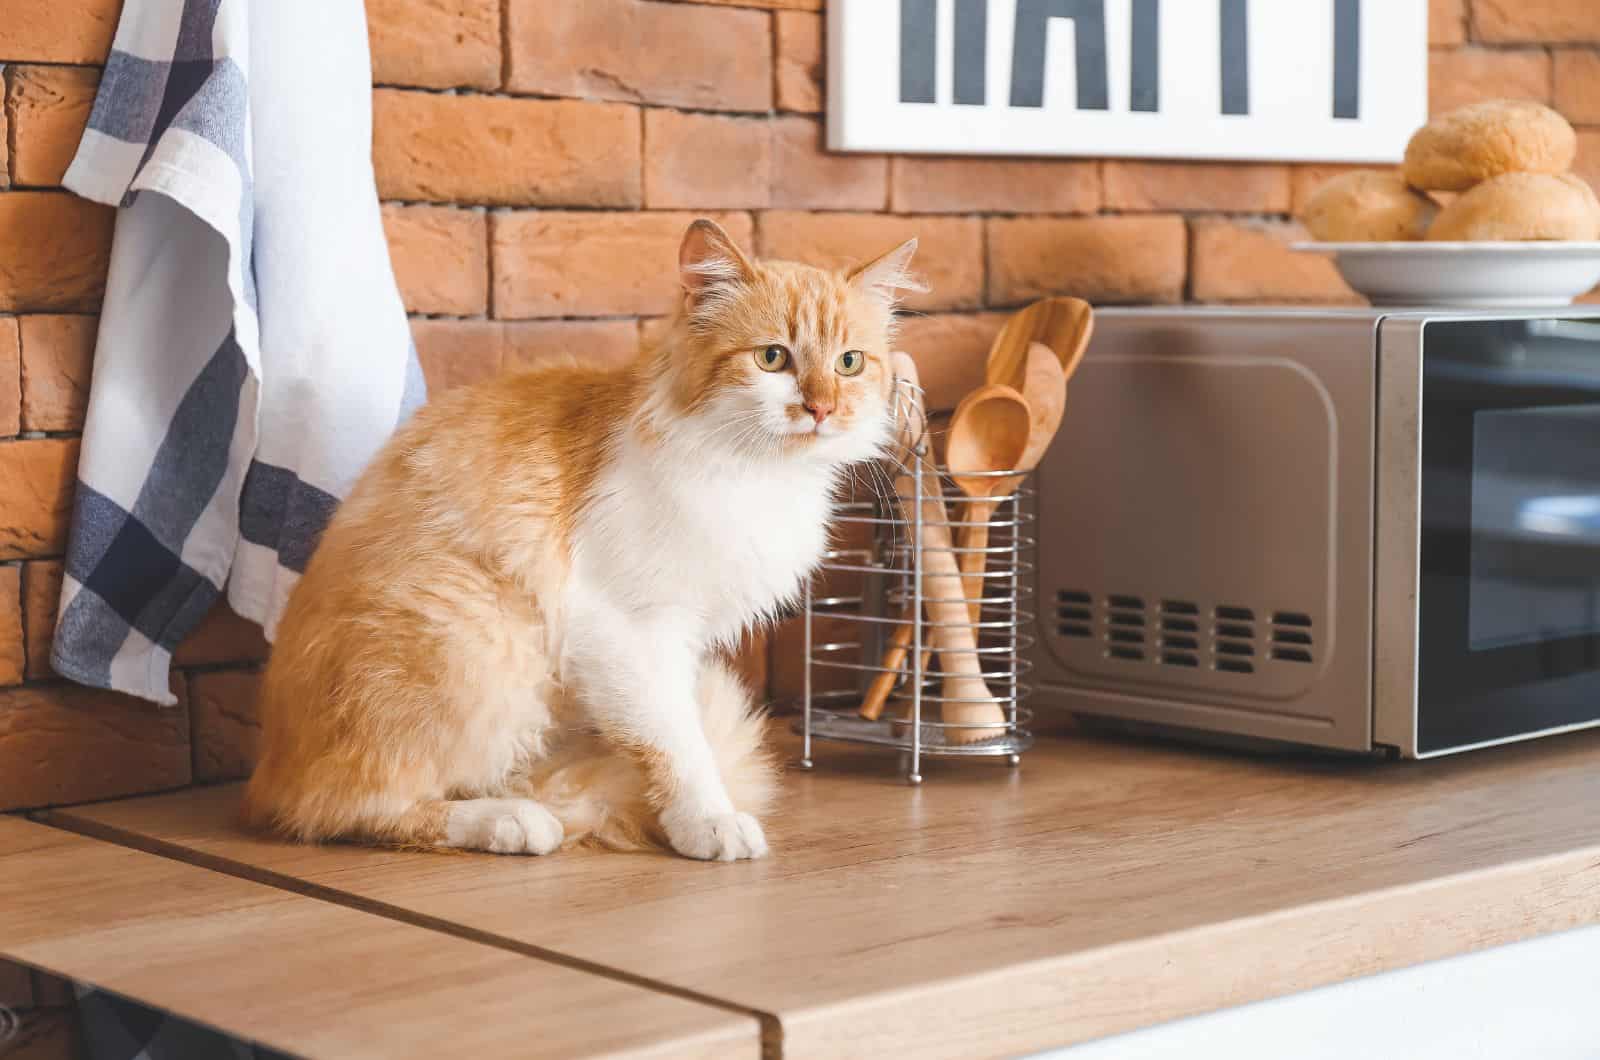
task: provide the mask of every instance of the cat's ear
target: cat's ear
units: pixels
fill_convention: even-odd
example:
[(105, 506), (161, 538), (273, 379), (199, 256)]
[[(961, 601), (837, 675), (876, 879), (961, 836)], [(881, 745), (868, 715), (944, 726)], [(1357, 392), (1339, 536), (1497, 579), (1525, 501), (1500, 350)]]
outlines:
[(698, 219), (690, 225), (680, 246), (679, 257), (680, 283), (692, 298), (697, 298), (722, 285), (738, 282), (747, 282), (753, 278), (754, 271), (749, 261), (723, 229), (710, 220)]
[(913, 238), (884, 254), (852, 269), (848, 275), (849, 281), (860, 290), (892, 306), (897, 300), (897, 291), (927, 291), (927, 285), (910, 271), (910, 263), (918, 247), (918, 240)]

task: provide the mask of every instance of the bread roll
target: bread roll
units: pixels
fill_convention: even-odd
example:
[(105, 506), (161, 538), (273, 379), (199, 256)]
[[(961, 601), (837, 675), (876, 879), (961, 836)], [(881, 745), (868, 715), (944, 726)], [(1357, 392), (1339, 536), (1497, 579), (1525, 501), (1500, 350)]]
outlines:
[(1435, 119), (1414, 134), (1405, 154), (1404, 175), (1407, 182), (1420, 189), (1458, 191), (1504, 174), (1518, 172), (1556, 175), (1570, 170), (1576, 155), (1577, 143), (1574, 130), (1564, 118), (1546, 106), (1532, 101), (1499, 100), (1465, 106)]
[(1313, 238), (1326, 242), (1365, 242), (1414, 241), (1424, 239), (1438, 211), (1437, 205), (1427, 196), (1413, 189), (1396, 173), (1366, 170), (1342, 174), (1323, 183), (1307, 202), (1302, 219)]
[(1588, 241), (1600, 239), (1600, 204), (1590, 186), (1572, 174), (1509, 173), (1496, 177), (1468, 190), (1442, 210), (1427, 234), (1430, 241)]

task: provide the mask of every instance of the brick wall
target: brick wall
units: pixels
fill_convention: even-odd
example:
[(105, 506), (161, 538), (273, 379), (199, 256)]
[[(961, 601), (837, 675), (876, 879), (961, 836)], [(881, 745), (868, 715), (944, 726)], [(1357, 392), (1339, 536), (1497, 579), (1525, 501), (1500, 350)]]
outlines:
[[(981, 357), (1006, 308), (1058, 291), (1103, 302), (1350, 302), (1353, 296), (1323, 260), (1288, 253), (1295, 209), (1333, 167), (1080, 160), (991, 160), (827, 155), (821, 148), (822, 0), (368, 0), (375, 70), (374, 155), (393, 257), (430, 385), (443, 388), (566, 351), (608, 360), (630, 356), (674, 300), (673, 250), (687, 220), (708, 213), (762, 254), (825, 260), (872, 253), (916, 233), (933, 291), (914, 300), (904, 343), (918, 355), (935, 404), (948, 405), (981, 375)], [(0, 28), (5, 95), (0, 142), (0, 809), (70, 802), (234, 777), (247, 771), (254, 738), (250, 699), (264, 644), (248, 625), (221, 610), (181, 649), (173, 680), (183, 705), (168, 711), (54, 681), (46, 662), (75, 453), (110, 232), (110, 214), (56, 188), (86, 116), (117, 15), (118, 0), (7, 0)], [(1600, 185), (1600, 5), (1593, 0), (1431, 0), (1433, 108), (1507, 94), (1553, 102), (1580, 126), (1584, 175)], [(793, 636), (781, 631), (769, 649), (774, 690), (791, 689), (796, 674)], [(754, 678), (766, 682), (765, 647), (744, 653)]]

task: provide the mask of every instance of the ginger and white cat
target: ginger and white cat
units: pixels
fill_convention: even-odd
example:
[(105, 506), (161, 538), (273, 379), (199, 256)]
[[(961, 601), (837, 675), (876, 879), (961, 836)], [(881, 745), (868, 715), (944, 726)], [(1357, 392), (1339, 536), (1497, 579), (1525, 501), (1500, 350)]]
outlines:
[(716, 654), (791, 598), (821, 557), (835, 492), (850, 465), (877, 456), (893, 435), (891, 347), (895, 291), (919, 287), (907, 272), (915, 240), (847, 273), (747, 258), (717, 225), (701, 220), (690, 226), (680, 249), (681, 306), (661, 342), (621, 369), (557, 366), (451, 391), (418, 412), (375, 459), (331, 521), (284, 614), (262, 688), (263, 753), (245, 799), (248, 821), (290, 837), (541, 854), (584, 839), (618, 849), (663, 844), (691, 858), (730, 860), (764, 856), (768, 847), (757, 817), (769, 803), (775, 777), (748, 694)]

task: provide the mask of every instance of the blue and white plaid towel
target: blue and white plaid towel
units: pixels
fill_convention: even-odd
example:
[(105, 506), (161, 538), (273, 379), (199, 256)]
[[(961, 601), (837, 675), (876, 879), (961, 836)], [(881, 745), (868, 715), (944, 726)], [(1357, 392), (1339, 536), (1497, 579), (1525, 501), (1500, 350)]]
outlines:
[(272, 633), (283, 606), (337, 500), (398, 423), (424, 398), (422, 379), (387, 254), (370, 158), (370, 61), (362, 0), (126, 0), (92, 115), (64, 184), (86, 198), (120, 206), (98, 341), (52, 665), (71, 679), (169, 704), (168, 670), (172, 651), (226, 587), (231, 605)]

